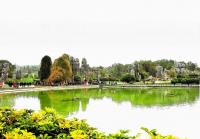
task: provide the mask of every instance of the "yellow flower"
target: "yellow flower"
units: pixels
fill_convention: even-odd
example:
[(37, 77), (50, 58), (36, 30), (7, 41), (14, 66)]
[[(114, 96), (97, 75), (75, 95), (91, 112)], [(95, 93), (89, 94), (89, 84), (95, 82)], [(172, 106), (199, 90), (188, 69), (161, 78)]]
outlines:
[(27, 132), (26, 130), (14, 129), (14, 130), (5, 134), (4, 137), (7, 139), (36, 139), (36, 135), (35, 137), (31, 132)]
[(3, 116), (2, 113), (0, 113), (0, 120)]
[(50, 114), (56, 115), (56, 111), (54, 109), (50, 108), (48, 108), (46, 107), (44, 111), (47, 113), (52, 113)]
[(13, 114), (16, 116), (20, 116), (24, 114), (26, 111), (23, 109), (19, 109), (21, 110), (13, 110)]
[(4, 126), (4, 124), (2, 123), (0, 123), (0, 130), (2, 130)]
[(35, 112), (31, 115), (31, 119), (36, 122), (42, 120), (43, 118), (43, 114), (39, 112)]
[(70, 128), (70, 122), (66, 120), (61, 120), (63, 121), (59, 121), (59, 127), (63, 129), (68, 128)]
[(81, 130), (77, 130), (70, 132), (71, 137), (74, 139), (86, 139), (87, 137), (87, 135)]

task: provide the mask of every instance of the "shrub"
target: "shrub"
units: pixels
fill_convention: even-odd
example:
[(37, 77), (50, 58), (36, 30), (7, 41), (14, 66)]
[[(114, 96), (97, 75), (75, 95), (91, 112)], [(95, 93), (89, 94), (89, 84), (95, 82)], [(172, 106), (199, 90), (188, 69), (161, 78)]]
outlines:
[(128, 82), (126, 83), (134, 82), (135, 81), (135, 77), (134, 76), (130, 74), (127, 74), (123, 76), (121, 80), (123, 82)]
[(180, 139), (172, 135), (164, 136), (158, 133), (157, 133), (155, 129), (151, 130), (149, 130), (146, 128), (142, 127), (141, 129), (145, 131), (150, 137), (152, 139)]
[(17, 81), (11, 78), (8, 78), (5, 83), (9, 85), (10, 88), (13, 84), (14, 83)]
[(79, 75), (75, 75), (74, 78), (74, 82), (77, 83), (81, 83), (81, 77)]
[(199, 80), (200, 80), (199, 78), (175, 78), (171, 80), (171, 83), (174, 84), (178, 83), (185, 84), (199, 84)]
[[(81, 120), (75, 119), (69, 120), (57, 114), (55, 110), (49, 108), (45, 108), (45, 110), (37, 111), (28, 110), (24, 110), (4, 109), (5, 110), (0, 109), (0, 138), (3, 139), (138, 139), (139, 135), (133, 136), (128, 135), (128, 131), (121, 130), (121, 131), (115, 134), (111, 134), (107, 135), (88, 125), (85, 120)], [(151, 137), (157, 139), (177, 139), (176, 137), (170, 136), (161, 136), (161, 135), (148, 130), (149, 129), (144, 129), (149, 135)]]

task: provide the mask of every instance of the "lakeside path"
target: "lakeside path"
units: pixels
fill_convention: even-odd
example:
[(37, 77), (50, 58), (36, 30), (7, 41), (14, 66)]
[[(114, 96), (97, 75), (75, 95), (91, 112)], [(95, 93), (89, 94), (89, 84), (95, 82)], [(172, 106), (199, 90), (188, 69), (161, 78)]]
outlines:
[(78, 86), (61, 86), (53, 87), (49, 86), (45, 87), (33, 87), (27, 88), (29, 87), (25, 88), (9, 89), (0, 89), (0, 94), (7, 94), (14, 93), (29, 92), (43, 91), (56, 90), (64, 90), (79, 89), (86, 89), (99, 88), (99, 86), (97, 85), (80, 85)]

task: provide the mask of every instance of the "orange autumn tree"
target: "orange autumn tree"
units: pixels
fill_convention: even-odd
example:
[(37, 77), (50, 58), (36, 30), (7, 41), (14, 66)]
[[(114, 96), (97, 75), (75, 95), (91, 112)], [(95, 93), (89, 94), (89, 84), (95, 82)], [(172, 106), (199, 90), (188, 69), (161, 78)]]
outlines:
[(55, 83), (68, 82), (71, 80), (72, 76), (72, 69), (70, 64), (69, 57), (67, 54), (63, 54), (63, 55), (55, 60), (52, 67), (51, 74), (49, 77), (48, 81), (51, 82)]
[(53, 66), (51, 72), (51, 74), (48, 79), (49, 82), (57, 83), (64, 82), (65, 78), (64, 80), (64, 70), (63, 69), (59, 67)]

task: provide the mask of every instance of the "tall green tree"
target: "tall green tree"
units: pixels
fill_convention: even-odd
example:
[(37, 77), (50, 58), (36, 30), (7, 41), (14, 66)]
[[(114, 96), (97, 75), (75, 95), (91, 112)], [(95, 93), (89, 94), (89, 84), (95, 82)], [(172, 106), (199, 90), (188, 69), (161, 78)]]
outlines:
[(136, 61), (134, 64), (135, 72), (140, 74), (140, 75), (144, 76), (145, 79), (145, 74), (148, 74), (150, 76), (154, 76), (155, 78), (156, 74), (156, 63), (149, 60), (144, 60), (146, 61), (142, 60), (140, 61)]
[(198, 67), (197, 64), (196, 64), (192, 62), (188, 62), (186, 65), (186, 67), (188, 70), (193, 71)]
[(117, 78), (118, 79), (122, 78), (123, 74), (127, 73), (125, 71), (124, 65), (119, 63), (115, 64), (113, 64), (109, 69), (109, 70), (111, 77)]
[(86, 58), (83, 58), (81, 64), (81, 68), (82, 72), (85, 72), (83, 73), (88, 72), (89, 68), (89, 66), (87, 62)]
[(50, 57), (46, 55), (46, 56), (43, 57), (41, 61), (40, 74), (40, 80), (43, 81), (49, 78), (49, 77), (51, 73), (52, 62)]
[(90, 67), (88, 63), (87, 62), (86, 58), (83, 58), (81, 62), (81, 76), (86, 79), (90, 78), (88, 77), (89, 75), (88, 76), (90, 68)]
[(21, 70), (17, 70), (16, 73), (16, 79), (18, 79), (18, 80), (22, 78), (22, 75)]
[(160, 65), (161, 66), (165, 69), (169, 70), (174, 67), (175, 63), (175, 61), (173, 60), (161, 59), (163, 60), (159, 60), (155, 61), (156, 65)]
[(70, 63), (72, 70), (73, 76), (77, 75), (78, 74), (80, 70), (80, 66), (79, 59), (77, 58), (75, 58), (71, 56), (70, 59)]

